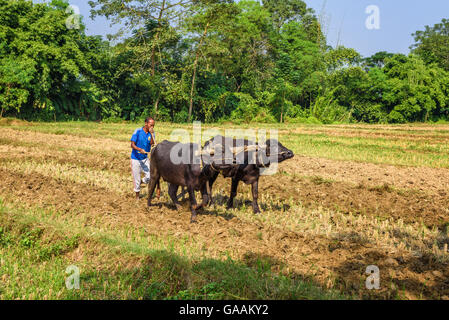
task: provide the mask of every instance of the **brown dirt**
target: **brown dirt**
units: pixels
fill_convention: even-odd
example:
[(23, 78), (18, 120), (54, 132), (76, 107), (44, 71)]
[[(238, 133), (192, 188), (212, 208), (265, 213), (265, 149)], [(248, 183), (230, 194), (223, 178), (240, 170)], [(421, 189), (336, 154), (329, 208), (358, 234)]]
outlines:
[[(317, 208), (321, 207), (346, 213), (369, 215), (376, 217), (401, 219), (408, 223), (421, 222), (430, 228), (434, 226), (444, 230), (449, 223), (449, 170), (443, 169), (400, 167), (343, 161), (337, 161), (319, 158), (301, 157), (296, 157), (279, 165), (279, 172), (284, 175), (280, 180), (279, 175), (262, 177), (259, 184), (260, 194), (271, 194), (283, 201), (293, 200), (307, 207)], [(216, 186), (225, 190), (230, 190), (229, 181), (218, 179)], [(239, 190), (246, 188), (241, 185)]]
[(381, 139), (394, 140), (419, 141), (436, 144), (437, 143), (445, 143), (448, 139), (447, 135), (429, 134), (421, 134), (412, 135), (408, 133), (394, 132), (390, 132), (386, 131), (380, 132), (377, 131), (373, 132), (368, 131), (346, 130), (337, 130), (321, 129), (313, 129), (299, 128), (292, 131), (279, 132), (287, 134), (292, 132), (296, 134), (310, 135), (311, 134), (320, 135), (320, 134), (328, 136), (336, 137), (359, 138)]
[[(166, 205), (154, 206), (148, 212), (144, 200), (137, 204), (130, 193), (128, 197), (86, 184), (69, 183), (39, 174), (25, 175), (0, 168), (0, 194), (6, 203), (11, 203), (55, 209), (62, 213), (79, 213), (106, 226), (113, 224), (145, 229), (149, 233), (163, 237), (171, 236), (192, 238), (203, 244), (207, 255), (219, 257), (222, 252), (232, 252), (234, 258), (250, 264), (254, 257), (269, 257), (281, 271), (302, 277), (312, 277), (324, 287), (333, 287), (362, 298), (440, 298), (449, 295), (449, 265), (436, 261), (432, 255), (413, 256), (407, 252), (399, 250), (393, 253), (368, 243), (350, 241), (348, 236), (339, 241), (326, 237), (290, 231), (260, 222), (243, 220), (231, 214), (221, 215), (209, 208), (200, 216), (198, 224), (190, 225), (188, 209), (179, 213)], [(293, 200), (309, 207), (319, 207), (377, 217), (392, 217), (409, 222), (421, 221), (427, 225), (441, 227), (449, 222), (449, 169), (403, 167), (295, 156), (295, 158), (281, 164), (279, 175), (261, 178), (260, 193), (270, 194), (283, 201)], [(129, 177), (129, 144), (106, 139), (96, 139), (37, 133), (23, 136), (10, 129), (1, 129), (3, 141), (0, 145), (0, 161), (15, 161), (32, 160), (41, 162), (52, 161), (89, 167), (98, 170), (113, 170)], [(364, 289), (365, 267), (372, 264), (377, 265), (382, 270), (381, 291), (373, 292)], [(214, 189), (230, 190), (229, 180), (220, 179)], [(97, 153), (97, 146), (106, 146)], [(240, 186), (239, 191), (249, 188)]]
[(22, 162), (27, 161), (32, 161), (41, 163), (50, 162), (55, 162), (61, 164), (69, 164), (78, 167), (84, 167), (99, 170), (106, 170), (118, 173), (122, 173), (130, 175), (130, 164), (129, 153), (127, 152), (104, 154), (86, 151), (73, 152), (69, 150), (65, 152), (55, 152), (45, 148), (31, 148), (0, 145), (0, 162), (18, 161)]
[(296, 155), (293, 159), (281, 164), (280, 169), (290, 174), (294, 174), (304, 176), (318, 176), (327, 179), (369, 186), (380, 186), (387, 184), (402, 189), (408, 189), (427, 192), (431, 194), (447, 193), (449, 189), (449, 169), (439, 168), (409, 167), (400, 167), (389, 165), (380, 164), (362, 163), (350, 161), (340, 161)]
[[(189, 211), (178, 213), (170, 208), (154, 206), (150, 211), (146, 210), (144, 200), (137, 205), (131, 196), (125, 197), (109, 192), (104, 189), (92, 187), (82, 184), (66, 184), (48, 177), (36, 174), (28, 176), (0, 169), (0, 193), (7, 203), (19, 199), (22, 205), (36, 205), (46, 208), (53, 208), (62, 213), (75, 211), (95, 219), (101, 219), (105, 225), (112, 223), (142, 228), (160, 236), (175, 235), (179, 237), (193, 237), (204, 243), (205, 250), (211, 255), (226, 251), (233, 252), (234, 258), (251, 263), (249, 257), (254, 256), (270, 257), (270, 261), (279, 262), (279, 269), (285, 264), (284, 272), (307, 278), (311, 277), (326, 287), (335, 287), (345, 292), (363, 298), (392, 298), (404, 294), (406, 298), (437, 298), (449, 294), (449, 285), (446, 280), (449, 276), (449, 266), (426, 257), (415, 258), (404, 252), (392, 254), (369, 244), (362, 244), (346, 241), (339, 242), (320, 236), (311, 236), (257, 223), (249, 223), (236, 217), (218, 216), (212, 211), (201, 215), (198, 224), (189, 224)], [(380, 291), (370, 292), (364, 289), (362, 279), (366, 279), (365, 268), (371, 264), (377, 265), (388, 278)], [(393, 259), (394, 263), (388, 262), (387, 257)], [(395, 287), (388, 287), (391, 282)]]
[(430, 195), (424, 192), (402, 191), (396, 191), (387, 185), (372, 187), (342, 182), (329, 182), (319, 177), (315, 178), (285, 177), (282, 182), (275, 178), (267, 179), (261, 183), (261, 187), (264, 192), (275, 192), (279, 196), (287, 201), (290, 197), (308, 207), (322, 207), (346, 213), (369, 215), (376, 217), (401, 219), (407, 223), (412, 223), (418, 221), (423, 223), (427, 226), (435, 226), (444, 229), (449, 222), (449, 196), (444, 192), (439, 195)]
[(377, 125), (363, 124), (351, 125), (353, 124), (348, 125), (342, 124), (344, 125), (332, 125), (326, 126), (326, 128), (345, 129), (350, 129), (373, 130), (377, 130), (400, 131), (422, 131), (420, 132), (429, 131), (434, 131), (436, 130), (441, 131), (445, 131), (449, 132), (449, 125), (445, 124), (441, 125), (426, 124), (408, 125)]
[[(275, 197), (284, 201), (291, 199), (307, 207), (322, 207), (343, 212), (368, 215), (385, 218), (392, 217), (411, 223), (417, 221), (423, 222), (425, 225), (443, 228), (449, 223), (449, 192), (444, 187), (444, 179), (436, 180), (438, 184), (431, 185), (432, 178), (436, 179), (436, 175), (443, 176), (449, 170), (421, 168), (400, 168), (389, 166), (370, 165), (365, 163), (354, 163), (340, 162), (323, 159), (315, 159), (305, 158), (308, 162), (296, 158), (280, 165), (280, 172), (289, 174), (279, 180), (279, 175), (260, 178), (260, 188), (261, 194), (271, 194)], [(30, 154), (19, 148), (6, 153), (0, 153), (0, 161), (10, 161), (14, 159), (21, 161), (30, 160), (40, 162), (54, 161), (58, 163), (91, 168), (98, 170), (109, 170), (120, 173), (129, 178), (129, 161), (126, 154), (109, 154), (103, 158), (89, 152), (77, 153), (68, 158), (66, 153), (54, 153)], [(216, 186), (226, 190), (230, 188), (228, 180), (218, 179)], [(292, 174), (295, 163), (302, 168), (294, 172), (301, 172), (304, 176)], [(363, 176), (362, 172), (372, 172), (378, 174), (372, 178)], [(409, 171), (416, 171), (416, 175), (408, 176)], [(20, 151), (17, 155), (13, 151)], [(408, 180), (403, 181), (406, 175)]]
[(13, 118), (0, 118), (0, 126), (32, 126), (33, 124), (27, 121)]
[(8, 128), (1, 128), (1, 138), (7, 140), (14, 141), (17, 143), (23, 143), (29, 145), (50, 147), (57, 150), (58, 148), (62, 149), (68, 148), (74, 150), (90, 150), (100, 152), (109, 152), (126, 151), (130, 150), (129, 143), (127, 142), (122, 142), (107, 138), (100, 139), (58, 134), (42, 133), (34, 131), (27, 132), (27, 134), (21, 134), (20, 131)]
[[(393, 217), (408, 222), (421, 221), (428, 226), (435, 226), (443, 228), (449, 221), (449, 170), (445, 169), (402, 167), (345, 161), (338, 161), (318, 158), (295, 156), (295, 158), (281, 164), (279, 170), (281, 174), (288, 175), (280, 180), (278, 175), (271, 177), (262, 177), (260, 185), (261, 192), (271, 194), (282, 200), (293, 199), (308, 207), (322, 207), (340, 211), (382, 217)], [(21, 161), (30, 160), (41, 162), (51, 161), (99, 170), (111, 170), (129, 176), (129, 154), (125, 151), (100, 154), (91, 149), (79, 151), (68, 149), (64, 151), (57, 151), (48, 146), (28, 147), (0, 145), (0, 161), (9, 161), (16, 159)], [(229, 191), (229, 182), (219, 178), (217, 186)], [(43, 136), (38, 140), (46, 140)]]

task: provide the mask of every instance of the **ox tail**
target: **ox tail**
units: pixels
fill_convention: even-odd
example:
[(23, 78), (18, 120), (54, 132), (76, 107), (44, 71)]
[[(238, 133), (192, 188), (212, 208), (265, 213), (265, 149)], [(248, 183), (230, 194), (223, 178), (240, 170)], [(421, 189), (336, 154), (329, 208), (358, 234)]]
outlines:
[(209, 181), (210, 180), (206, 181), (206, 190), (209, 201), (210, 201), (211, 197), (211, 192), (209, 182)]
[(159, 178), (156, 184), (156, 198), (159, 199), (160, 199), (161, 193), (160, 180)]

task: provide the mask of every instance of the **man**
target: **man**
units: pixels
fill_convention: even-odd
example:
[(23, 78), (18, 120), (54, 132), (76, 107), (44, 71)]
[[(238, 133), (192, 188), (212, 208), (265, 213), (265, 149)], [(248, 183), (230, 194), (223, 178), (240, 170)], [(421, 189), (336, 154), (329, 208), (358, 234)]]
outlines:
[[(134, 191), (136, 194), (136, 199), (139, 199), (140, 193), (141, 183), (148, 184), (150, 180), (150, 161), (148, 158), (148, 153), (150, 155), (151, 147), (155, 145), (155, 135), (154, 130), (155, 122), (153, 118), (149, 117), (145, 120), (145, 125), (141, 128), (136, 129), (131, 138), (131, 146), (132, 150), (131, 157), (131, 166), (134, 184)], [(157, 189), (157, 196), (160, 197), (160, 189)], [(141, 175), (142, 171), (144, 174), (144, 178), (142, 182)]]

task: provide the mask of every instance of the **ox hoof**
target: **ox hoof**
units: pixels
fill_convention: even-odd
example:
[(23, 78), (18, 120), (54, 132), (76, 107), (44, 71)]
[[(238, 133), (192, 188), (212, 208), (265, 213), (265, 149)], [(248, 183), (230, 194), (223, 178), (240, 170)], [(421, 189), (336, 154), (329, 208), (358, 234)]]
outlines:
[(201, 205), (196, 205), (194, 208), (195, 211), (198, 210), (202, 209), (204, 206), (204, 204), (199, 204)]
[(182, 210), (182, 206), (178, 204), (176, 204), (175, 207), (177, 211), (181, 211)]
[(192, 210), (191, 219), (190, 218), (190, 223), (197, 223), (197, 214), (195, 210)]

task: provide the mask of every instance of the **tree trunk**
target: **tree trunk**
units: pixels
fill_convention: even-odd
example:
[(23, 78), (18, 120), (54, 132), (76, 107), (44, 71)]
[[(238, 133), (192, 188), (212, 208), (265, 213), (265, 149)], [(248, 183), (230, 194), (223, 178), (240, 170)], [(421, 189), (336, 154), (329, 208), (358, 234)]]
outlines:
[(282, 104), (281, 111), (281, 115), (280, 122), (283, 123), (283, 115), (284, 111), (285, 99), (285, 90), (283, 93)]
[(155, 40), (152, 45), (152, 51), (151, 56), (152, 64), (152, 68), (151, 73), (153, 77), (155, 74), (155, 68), (156, 64), (155, 57), (155, 53), (156, 41), (158, 41), (159, 31), (158, 31), (155, 36)]
[[(165, 7), (166, 1), (164, 0), (161, 7), (159, 12), (158, 23), (158, 29), (155, 35), (154, 41), (153, 41), (152, 45), (152, 49), (151, 58), (152, 64), (151, 73), (154, 78), (155, 75), (156, 64), (155, 51), (156, 47), (159, 36), (160, 29), (162, 25), (161, 23), (163, 14), (166, 9)], [(158, 112), (158, 106), (160, 99), (160, 94), (158, 94), (158, 96), (154, 105), (154, 117), (157, 118)]]
[[(7, 86), (6, 97), (10, 96), (9, 95), (10, 90), (11, 86), (12, 85), (8, 83), (6, 86)], [(2, 110), (1, 108), (0, 118), (2, 118), (5, 110), (5, 107), (3, 103), (2, 105)]]
[(237, 82), (237, 85), (236, 92), (240, 92), (240, 89), (243, 83), (243, 80), (239, 85)]
[(155, 49), (157, 41), (158, 41), (160, 29), (162, 25), (161, 22), (163, 14), (166, 9), (165, 7), (166, 1), (164, 0), (161, 7), (159, 12), (158, 23), (158, 29), (155, 35), (155, 39), (152, 44), (152, 51), (151, 56), (152, 64), (152, 68), (151, 72), (153, 77), (155, 74), (156, 59), (155, 58)]
[(83, 116), (84, 118), (84, 114), (82, 110), (82, 101), (80, 96), (79, 101), (79, 108), (80, 116)]
[(204, 40), (205, 36), (207, 35), (207, 31), (209, 26), (209, 23), (207, 23), (199, 44), (197, 50), (193, 68), (193, 74), (191, 86), (190, 96), (189, 111), (188, 121), (190, 124), (192, 114), (193, 106), (193, 95), (194, 91), (197, 68), (197, 66), (199, 57), (200, 49)]
[(154, 107), (155, 113), (157, 116), (158, 110), (158, 106), (160, 98), (160, 94), (159, 94), (156, 101)]

